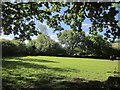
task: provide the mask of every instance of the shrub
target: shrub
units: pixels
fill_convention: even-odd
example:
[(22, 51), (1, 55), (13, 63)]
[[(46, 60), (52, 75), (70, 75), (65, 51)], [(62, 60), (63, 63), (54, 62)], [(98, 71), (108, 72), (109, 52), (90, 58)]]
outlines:
[(0, 42), (2, 45), (2, 56), (10, 56), (15, 54), (15, 46), (16, 48), (15, 44), (14, 44), (9, 40), (1, 40)]
[(32, 40), (28, 42), (26, 46), (27, 50), (27, 54), (30, 55), (36, 55), (37, 52), (35, 44), (36, 42), (36, 40)]
[(10, 56), (21, 55), (25, 55), (26, 53), (26, 48), (25, 44), (21, 41), (17, 40), (0, 40), (0, 42), (2, 45), (2, 54), (3, 58), (5, 56)]
[(16, 56), (17, 55), (25, 55), (27, 53), (26, 48), (26, 47), (25, 43), (19, 40), (13, 40), (11, 41), (15, 46), (16, 51), (15, 49)]

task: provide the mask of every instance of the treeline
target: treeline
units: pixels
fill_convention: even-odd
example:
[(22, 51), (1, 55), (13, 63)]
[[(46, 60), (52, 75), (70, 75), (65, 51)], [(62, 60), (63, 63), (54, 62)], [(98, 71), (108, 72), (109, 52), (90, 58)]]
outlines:
[(0, 42), (2, 45), (2, 55), (3, 57), (10, 56), (14, 56), (29, 55), (42, 55), (55, 56), (59, 56), (57, 55), (61, 56), (66, 55), (66, 52), (63, 47), (53, 40), (48, 36), (44, 34), (39, 34), (41, 35), (38, 35), (37, 39), (33, 40), (29, 40), (29, 41), (26, 45), (25, 42), (18, 40), (4, 40), (6, 39), (0, 40)]
[(64, 45), (64, 49), (66, 50), (67, 55), (72, 56), (86, 56), (84, 57), (89, 56), (96, 57), (101, 58), (99, 57), (104, 58), (110, 58), (108, 57), (113, 56), (115, 57), (120, 56), (119, 53), (120, 53), (120, 49), (114, 48), (112, 47), (112, 43), (107, 40), (101, 35), (96, 34), (94, 35), (86, 35), (85, 32), (82, 31), (82, 32), (71, 30), (67, 31), (69, 30), (64, 30), (59, 36), (58, 34), (58, 38), (61, 45)]
[(66, 30), (64, 31), (58, 35), (58, 37), (59, 43), (51, 39), (48, 35), (44, 34), (39, 34), (37, 38), (38, 39), (31, 40), (30, 39), (26, 45), (23, 41), (17, 40), (0, 40), (0, 43), (2, 43), (2, 56), (11, 56), (28, 55), (38, 55), (55, 56), (74, 56), (78, 57), (85, 56), (92, 56), (97, 57), (108, 58), (113, 55), (115, 56), (119, 56), (119, 54), (120, 50), (118, 49), (112, 48), (112, 44), (103, 38), (104, 37), (100, 35), (88, 36), (85, 35), (85, 32), (79, 32), (71, 30)]
[(27, 49), (25, 43), (19, 40), (8, 40), (2, 39), (4, 40), (0, 40), (0, 44), (2, 44), (2, 54), (3, 58), (5, 56), (15, 56), (26, 55), (27, 51)]

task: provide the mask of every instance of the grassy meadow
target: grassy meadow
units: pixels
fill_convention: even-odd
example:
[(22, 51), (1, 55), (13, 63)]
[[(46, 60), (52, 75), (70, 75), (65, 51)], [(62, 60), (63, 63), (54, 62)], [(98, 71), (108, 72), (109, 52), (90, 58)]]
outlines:
[[(117, 72), (118, 66), (118, 62), (117, 60), (115, 61), (100, 59), (79, 58), (60, 57), (44, 56), (43, 56), (27, 56), (23, 57), (16, 57), (4, 58), (2, 61), (2, 72), (3, 84), (3, 90), (22, 90), (22, 88), (44, 88), (43, 90), (47, 90), (45, 88), (49, 88), (48, 90), (53, 87), (59, 88), (63, 88), (65, 87), (63, 83), (65, 83), (65, 81), (71, 81), (75, 82), (82, 81), (88, 81), (90, 80), (103, 82), (104, 81), (110, 76), (114, 76), (116, 75), (115, 72)], [(58, 90), (60, 89), (55, 89)], [(43, 89), (39, 89), (41, 90)], [(72, 90), (74, 90), (73, 88)], [(75, 90), (77, 90), (76, 88)], [(69, 85), (68, 86), (69, 88)]]

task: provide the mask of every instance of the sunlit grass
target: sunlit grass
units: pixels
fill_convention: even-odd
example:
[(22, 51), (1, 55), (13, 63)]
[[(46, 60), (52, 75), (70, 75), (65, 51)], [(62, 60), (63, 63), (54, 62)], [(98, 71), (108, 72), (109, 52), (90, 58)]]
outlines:
[(76, 58), (58, 57), (40, 56), (28, 56), (24, 57), (20, 57), (6, 58), (4, 59), (2, 64), (3, 64), (2, 74), (3, 82), (3, 87), (5, 88), (9, 87), (14, 88), (22, 88), (20, 87), (29, 88), (39, 87), (41, 84), (41, 87), (45, 87), (46, 83), (50, 83), (49, 81), (53, 80), (52, 81), (52, 83), (58, 82), (62, 80), (71, 80), (74, 78), (83, 78), (87, 80), (97, 80), (102, 81), (106, 80), (109, 76), (113, 76), (116, 74), (113, 72), (117, 71), (118, 67), (118, 61), (114, 61), (99, 59), (80, 58)]

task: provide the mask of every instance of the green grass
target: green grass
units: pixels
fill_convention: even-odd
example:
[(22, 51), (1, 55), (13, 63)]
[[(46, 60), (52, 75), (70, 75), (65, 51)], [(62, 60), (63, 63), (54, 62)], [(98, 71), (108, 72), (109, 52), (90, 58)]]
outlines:
[[(115, 74), (114, 72), (118, 70), (118, 61), (114, 61), (99, 59), (80, 58), (76, 58), (60, 57), (39, 56), (27, 56), (25, 57), (18, 57), (8, 58), (4, 58), (2, 62), (3, 67), (2, 71), (3, 85), (3, 90), (6, 89), (13, 89), (17, 88), (17, 90), (22, 90), (19, 88), (33, 88), (42, 87), (47, 88), (48, 86), (51, 87), (53, 87), (49, 85), (55, 85), (58, 83), (56, 82), (66, 81), (64, 80), (71, 81), (77, 79), (82, 78), (86, 80), (94, 80), (105, 81), (110, 76), (114, 76)], [(53, 84), (50, 84), (51, 83)]]

